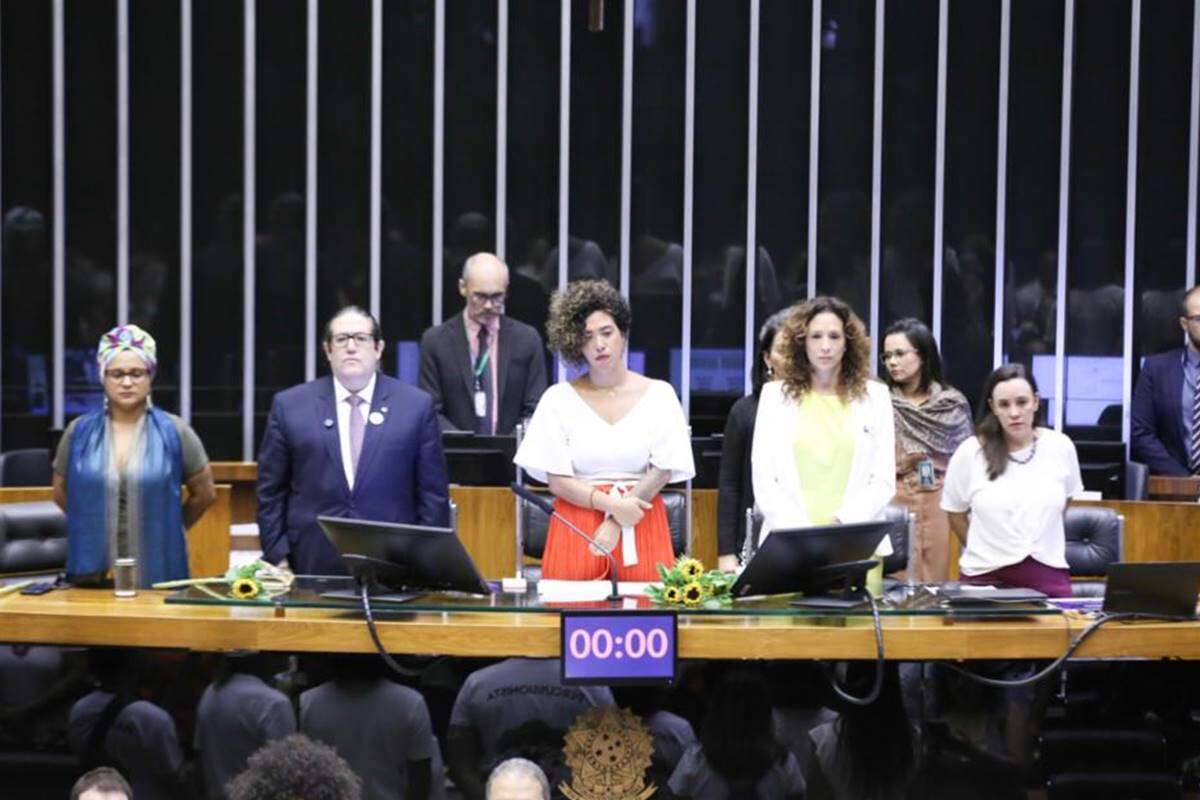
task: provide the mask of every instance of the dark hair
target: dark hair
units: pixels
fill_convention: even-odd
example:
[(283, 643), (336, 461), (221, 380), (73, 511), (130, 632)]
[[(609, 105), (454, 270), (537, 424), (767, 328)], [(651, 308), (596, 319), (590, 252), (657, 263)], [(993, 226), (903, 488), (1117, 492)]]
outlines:
[(699, 737), (708, 765), (729, 783), (732, 796), (753, 796), (753, 787), (772, 766), (782, 761), (787, 753), (775, 738), (773, 730), (772, 707), (767, 683), (759, 673), (739, 668), (724, 675), (717, 685), (702, 723)]
[[(918, 319), (909, 317), (896, 321), (885, 330), (881, 344), (892, 334), (903, 334), (913, 347), (921, 361), (920, 391), (927, 391), (932, 383), (942, 383), (942, 365), (937, 343), (928, 327)], [(888, 370), (883, 369), (883, 378), (890, 388), (896, 386)]]
[(83, 774), (72, 786), (69, 796), (69, 800), (78, 800), (83, 793), (92, 790), (108, 794), (122, 792), (127, 800), (132, 800), (133, 796), (132, 788), (126, 779), (116, 769), (109, 767), (98, 767)]
[(371, 324), (371, 334), (378, 343), (382, 338), (382, 331), (379, 323), (373, 315), (368, 311), (359, 306), (350, 304), (342, 307), (334, 314), (330, 317), (325, 326), (322, 340), (325, 344), (329, 344), (332, 339), (332, 322), (344, 315), (353, 313), (367, 318)]
[(225, 786), (230, 800), (276, 800), (280, 798), (303, 798), (307, 800), (359, 800), (361, 796), (361, 780), (332, 747), (312, 740), (301, 734), (293, 734), (284, 738), (270, 742), (247, 759), (246, 769)]
[(593, 312), (602, 311), (611, 316), (622, 336), (628, 338), (632, 317), (629, 303), (607, 280), (577, 280), (568, 284), (565, 290), (553, 293), (550, 303), (549, 317), (546, 326), (548, 344), (552, 351), (557, 351), (566, 362), (577, 365), (584, 363), (583, 347), (586, 337), (586, 320)]
[(846, 347), (842, 360), (837, 393), (844, 401), (864, 395), (870, 372), (870, 342), (864, 323), (842, 299), (831, 296), (817, 296), (802, 302), (792, 309), (781, 332), (787, 337), (785, 343), (786, 365), (782, 376), (787, 394), (795, 399), (800, 399), (810, 390), (812, 376), (805, 345), (809, 323), (820, 313), (832, 313), (843, 322)]
[(771, 352), (777, 333), (782, 329), (793, 309), (789, 308), (777, 312), (768, 317), (759, 331), (757, 356), (751, 372), (753, 396), (758, 396), (761, 392), (762, 387), (769, 379), (765, 358)]
[[(976, 434), (980, 441), (987, 466), (989, 480), (994, 480), (1004, 473), (1007, 466), (1009, 452), (1000, 420), (990, 407), (990, 401), (994, 390), (997, 385), (1006, 381), (1017, 379), (1026, 380), (1036, 398), (1038, 394), (1038, 388), (1032, 373), (1026, 370), (1023, 364), (1016, 363), (1004, 365), (994, 370), (984, 382), (980, 398), (975, 427)], [(1034, 423), (1038, 422), (1036, 413)]]

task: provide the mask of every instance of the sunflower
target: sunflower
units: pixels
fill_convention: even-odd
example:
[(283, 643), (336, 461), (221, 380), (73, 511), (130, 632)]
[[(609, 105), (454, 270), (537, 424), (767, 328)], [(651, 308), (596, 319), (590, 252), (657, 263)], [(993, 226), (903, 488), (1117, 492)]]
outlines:
[(682, 599), (682, 594), (680, 589), (675, 586), (666, 586), (663, 591), (662, 596), (665, 602), (672, 604), (678, 604)]
[(231, 593), (234, 598), (243, 600), (254, 599), (260, 594), (261, 588), (259, 584), (256, 580), (249, 578), (239, 578), (232, 582), (231, 589)]
[(678, 567), (680, 574), (688, 581), (696, 581), (704, 572), (703, 564), (697, 560), (692, 558), (688, 558), (681, 561)]
[(699, 582), (693, 581), (685, 586), (682, 591), (683, 593), (683, 601), (685, 605), (692, 606), (698, 605), (704, 598), (704, 592), (703, 588)]

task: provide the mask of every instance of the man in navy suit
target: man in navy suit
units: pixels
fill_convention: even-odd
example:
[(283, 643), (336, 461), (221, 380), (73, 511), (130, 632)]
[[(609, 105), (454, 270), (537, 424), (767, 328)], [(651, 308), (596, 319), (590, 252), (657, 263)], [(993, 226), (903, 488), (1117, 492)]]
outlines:
[(337, 313), (326, 325), (323, 348), (333, 374), (283, 391), (275, 396), (258, 457), (258, 524), (264, 559), (275, 564), (286, 561), (297, 574), (346, 574), (340, 558), (319, 527), (316, 517), (322, 515), (437, 526), (449, 525), (447, 476), (437, 417), (429, 394), (376, 371), (384, 346), (378, 324), (368, 312), (350, 305)]
[(1151, 474), (1183, 476), (1200, 473), (1200, 428), (1196, 394), (1197, 382), (1200, 377), (1200, 284), (1188, 290), (1182, 301), (1179, 322), (1186, 335), (1186, 346), (1150, 356), (1145, 360), (1135, 388), (1131, 408), (1131, 455), (1134, 460), (1148, 464)]

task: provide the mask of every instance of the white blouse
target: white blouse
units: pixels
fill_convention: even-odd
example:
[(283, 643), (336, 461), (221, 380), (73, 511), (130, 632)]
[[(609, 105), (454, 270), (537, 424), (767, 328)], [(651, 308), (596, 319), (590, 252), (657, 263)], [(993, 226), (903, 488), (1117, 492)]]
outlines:
[(679, 402), (670, 383), (652, 379), (644, 394), (620, 420), (611, 424), (598, 415), (567, 381), (551, 385), (541, 397), (513, 461), (538, 481), (547, 482), (550, 474), (574, 477), (589, 481), (640, 479), (651, 466), (670, 472), (669, 483), (691, 480), (695, 473), (689, 430)]
[(988, 480), (986, 464), (979, 438), (970, 436), (957, 449), (948, 464), (940, 507), (947, 512), (971, 512), (967, 542), (959, 563), (963, 575), (977, 575), (1021, 562), (1029, 555), (1046, 566), (1067, 569), (1063, 515), (1068, 499), (1083, 489), (1075, 446), (1068, 437), (1052, 429), (1038, 428), (1036, 453), (1030, 448), (1011, 454), (1019, 460), (1029, 457), (1028, 463), (1008, 463), (1004, 472), (994, 480)]

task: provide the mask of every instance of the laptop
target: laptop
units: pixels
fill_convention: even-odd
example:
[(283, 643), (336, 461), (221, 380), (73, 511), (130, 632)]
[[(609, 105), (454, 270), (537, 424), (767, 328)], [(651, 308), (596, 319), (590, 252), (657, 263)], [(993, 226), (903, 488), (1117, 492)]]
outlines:
[(1116, 562), (1108, 566), (1103, 611), (1109, 613), (1145, 613), (1190, 618), (1196, 618), (1197, 599), (1200, 595), (1200, 562)]

